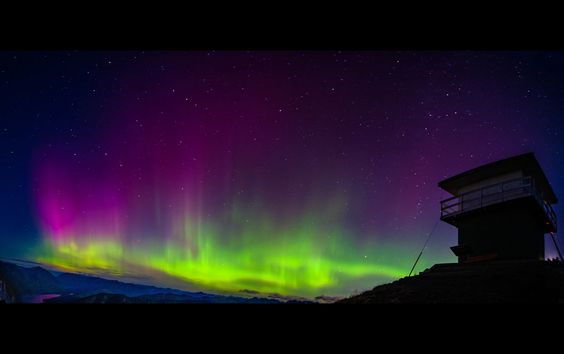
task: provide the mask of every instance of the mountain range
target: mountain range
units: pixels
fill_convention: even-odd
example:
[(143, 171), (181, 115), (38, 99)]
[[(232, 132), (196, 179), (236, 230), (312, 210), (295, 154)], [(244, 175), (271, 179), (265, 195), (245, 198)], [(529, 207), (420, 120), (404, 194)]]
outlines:
[(146, 285), (128, 283), (87, 275), (68, 273), (55, 274), (39, 266), (29, 267), (24, 267), (10, 262), (0, 261), (0, 280), (6, 283), (16, 302), (34, 302), (29, 299), (42, 298), (38, 295), (47, 294), (53, 295), (41, 301), (45, 303), (242, 303), (265, 304), (288, 303), (306, 303), (310, 301), (294, 300), (282, 301), (277, 299), (255, 296), (249, 297), (213, 294), (201, 292), (192, 292)]

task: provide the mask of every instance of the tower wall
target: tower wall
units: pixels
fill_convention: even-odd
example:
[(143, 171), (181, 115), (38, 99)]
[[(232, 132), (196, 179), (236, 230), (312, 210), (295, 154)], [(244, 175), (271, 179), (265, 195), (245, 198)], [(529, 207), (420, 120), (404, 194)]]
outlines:
[(466, 215), (458, 221), (458, 245), (469, 246), (473, 252), (468, 257), (459, 257), (459, 262), (471, 261), (470, 257), (494, 255), (496, 259), (544, 259), (544, 233), (543, 222), (539, 214), (535, 211), (536, 207), (529, 198), (525, 198), (487, 207)]

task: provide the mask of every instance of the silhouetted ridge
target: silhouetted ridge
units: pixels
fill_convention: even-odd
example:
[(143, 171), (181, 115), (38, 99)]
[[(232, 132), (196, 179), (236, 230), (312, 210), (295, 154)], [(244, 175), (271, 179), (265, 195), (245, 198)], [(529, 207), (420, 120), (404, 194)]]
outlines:
[(336, 303), (455, 303), (564, 303), (564, 266), (561, 262), (543, 261), (530, 261), (497, 261), (468, 264), (437, 264), (416, 276), (403, 278), (389, 284), (381, 285), (356, 296), (341, 300)]

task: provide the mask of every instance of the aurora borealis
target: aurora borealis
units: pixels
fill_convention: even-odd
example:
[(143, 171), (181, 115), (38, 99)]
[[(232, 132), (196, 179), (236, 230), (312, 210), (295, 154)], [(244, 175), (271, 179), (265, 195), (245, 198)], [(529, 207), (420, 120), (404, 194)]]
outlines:
[[(6, 219), (0, 240), (4, 257), (24, 257), (63, 270), (125, 278), (142, 278), (149, 283), (194, 290), (234, 293), (247, 291), (295, 296), (343, 296), (406, 276), (439, 215), (439, 201), (446, 196), (436, 185), (443, 178), (489, 161), (534, 150), (557, 194), (564, 190), (562, 175), (564, 64), (563, 53), (463, 52), (170, 52), (5, 52), (0, 55), (0, 104), (2, 157), (7, 167), (1, 191), (8, 204), (1, 206)], [(420, 271), (435, 263), (455, 261), (448, 248), (456, 242), (455, 228), (440, 224), (416, 270)], [(547, 244), (547, 257), (553, 253)]]

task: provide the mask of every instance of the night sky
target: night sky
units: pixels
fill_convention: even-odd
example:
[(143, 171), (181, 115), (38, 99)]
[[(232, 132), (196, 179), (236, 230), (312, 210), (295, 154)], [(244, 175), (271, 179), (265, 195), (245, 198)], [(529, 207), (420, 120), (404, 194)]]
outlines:
[[(436, 186), (440, 180), (479, 165), (521, 153), (534, 151), (558, 197), (564, 197), (564, 52), (277, 52), (156, 52), (0, 52), (0, 257), (37, 261), (57, 270), (82, 272), (191, 290), (236, 293), (273, 293), (296, 296), (345, 296), (406, 275), (439, 216), (439, 201), (449, 196)], [(416, 270), (421, 271), (435, 263), (456, 261), (448, 247), (457, 244), (456, 228), (439, 222)], [(547, 258), (556, 254), (546, 237)], [(564, 220), (562, 207), (554, 206), (560, 220)]]

